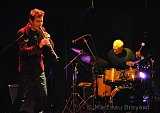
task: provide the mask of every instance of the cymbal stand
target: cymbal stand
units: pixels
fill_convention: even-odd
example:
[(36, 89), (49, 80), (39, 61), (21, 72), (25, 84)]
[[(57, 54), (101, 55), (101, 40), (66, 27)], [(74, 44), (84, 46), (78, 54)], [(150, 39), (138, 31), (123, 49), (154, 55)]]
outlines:
[[(80, 105), (84, 100), (83, 99), (76, 91), (77, 76), (78, 72), (77, 67), (78, 63), (75, 63), (73, 71), (74, 71), (72, 77), (72, 86), (73, 84), (72, 88), (72, 92), (62, 112), (63, 113), (65, 113), (66, 109), (67, 110), (71, 113), (76, 113), (76, 109), (78, 109)], [(74, 59), (70, 61), (70, 62), (64, 69), (68, 67), (71, 63), (79, 57), (82, 53), (79, 53)], [(78, 99), (79, 97), (79, 100)], [(79, 105), (78, 103), (79, 102)]]

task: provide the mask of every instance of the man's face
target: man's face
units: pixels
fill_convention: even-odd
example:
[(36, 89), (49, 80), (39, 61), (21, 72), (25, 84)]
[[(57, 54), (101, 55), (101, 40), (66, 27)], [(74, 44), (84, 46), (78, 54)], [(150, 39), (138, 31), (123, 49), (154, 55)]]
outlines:
[(113, 49), (115, 54), (119, 54), (123, 51), (123, 47), (119, 47), (113, 46)]
[(36, 18), (32, 21), (31, 19), (30, 21), (31, 25), (31, 29), (35, 31), (38, 30), (39, 30), (39, 29), (43, 24), (43, 16), (41, 17), (34, 17)]

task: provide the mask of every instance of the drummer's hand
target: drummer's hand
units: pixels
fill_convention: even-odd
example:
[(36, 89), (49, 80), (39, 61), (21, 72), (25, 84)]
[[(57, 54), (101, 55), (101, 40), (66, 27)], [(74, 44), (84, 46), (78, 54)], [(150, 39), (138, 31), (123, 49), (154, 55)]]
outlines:
[(134, 66), (135, 62), (131, 61), (127, 61), (126, 64), (128, 66)]
[(135, 53), (137, 58), (141, 57), (141, 53), (142, 52), (138, 51)]

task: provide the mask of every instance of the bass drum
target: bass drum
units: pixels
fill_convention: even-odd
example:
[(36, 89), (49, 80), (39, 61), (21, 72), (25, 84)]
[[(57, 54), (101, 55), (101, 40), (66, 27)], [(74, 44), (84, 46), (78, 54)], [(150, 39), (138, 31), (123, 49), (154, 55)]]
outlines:
[[(94, 95), (96, 95), (97, 92), (99, 97), (105, 97), (105, 96), (110, 96), (112, 90), (111, 86), (107, 85), (104, 83), (104, 75), (97, 75), (97, 79), (94, 80)], [(96, 84), (97, 83), (97, 85)], [(96, 87), (97, 86), (97, 87)], [(98, 88), (98, 89), (97, 88)], [(98, 91), (98, 92), (97, 91)]]
[(143, 100), (143, 96), (145, 92), (145, 88), (144, 90), (141, 86), (136, 87), (132, 84), (122, 84), (124, 85), (116, 86), (111, 93), (110, 100), (111, 105), (115, 106), (119, 105), (117, 106), (130, 105), (138, 105), (142, 104)]
[(134, 92), (133, 94), (134, 89), (133, 91), (132, 86), (122, 86), (124, 85), (115, 87), (111, 93), (110, 99), (110, 103), (113, 105), (122, 105), (120, 106), (124, 105), (128, 105), (132, 100), (133, 99), (135, 98), (133, 96)]

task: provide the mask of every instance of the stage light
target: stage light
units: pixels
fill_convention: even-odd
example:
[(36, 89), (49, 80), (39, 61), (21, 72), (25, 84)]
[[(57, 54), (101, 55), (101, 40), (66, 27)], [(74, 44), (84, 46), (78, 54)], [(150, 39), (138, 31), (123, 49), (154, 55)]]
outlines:
[(147, 78), (147, 74), (141, 71), (140, 73), (139, 71), (139, 77), (142, 79), (146, 79)]

